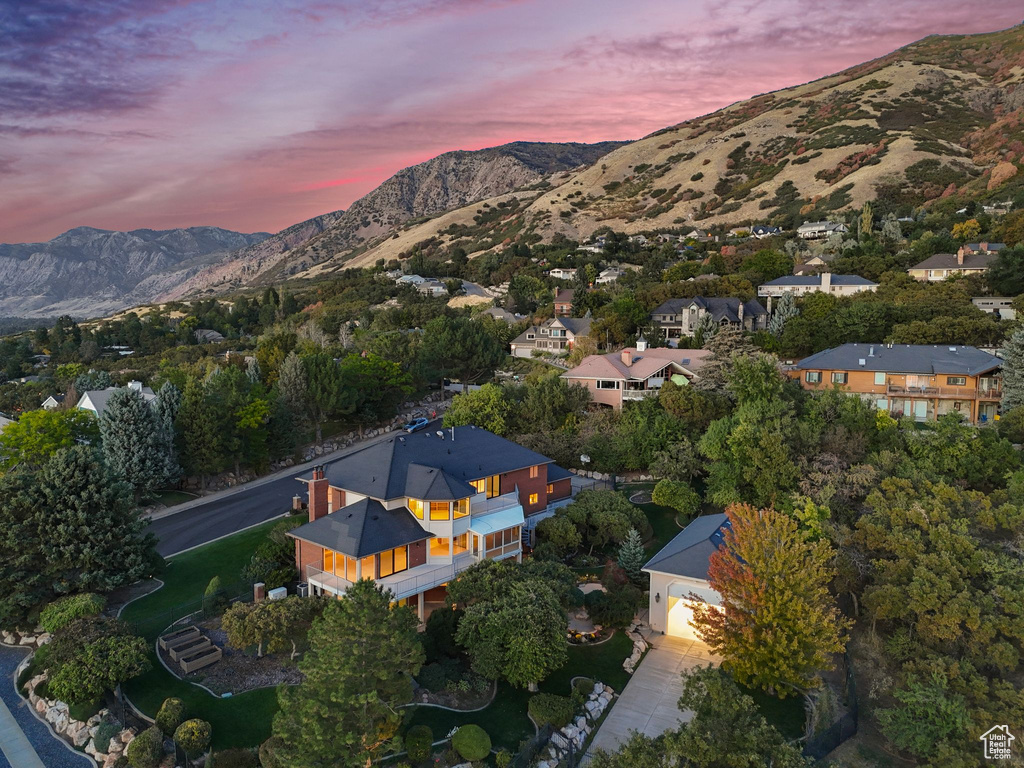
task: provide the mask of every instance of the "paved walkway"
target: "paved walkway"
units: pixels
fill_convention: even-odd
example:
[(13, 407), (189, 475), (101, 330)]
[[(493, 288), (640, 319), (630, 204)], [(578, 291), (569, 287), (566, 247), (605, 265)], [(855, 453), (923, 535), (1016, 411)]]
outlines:
[(616, 701), (592, 742), (591, 748), (612, 751), (627, 740), (631, 731), (638, 731), (650, 737), (655, 737), (689, 720), (692, 714), (678, 710), (677, 703), (682, 693), (681, 672), (715, 661), (704, 644), (694, 640), (655, 635), (651, 639), (651, 648)]
[(41, 721), (30, 708), (27, 701), (20, 696), (15, 688), (14, 672), (27, 653), (27, 649), (0, 645), (0, 754), (0, 768), (97, 768), (92, 759), (69, 748), (65, 743), (54, 736), (48, 725)]

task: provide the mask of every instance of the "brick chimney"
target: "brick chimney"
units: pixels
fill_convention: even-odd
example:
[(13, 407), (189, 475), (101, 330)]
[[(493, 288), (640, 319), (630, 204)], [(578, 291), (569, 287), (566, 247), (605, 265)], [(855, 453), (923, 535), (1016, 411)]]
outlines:
[(982, 253), (988, 253), (989, 249), (989, 242), (980, 242), (978, 250)]
[(820, 278), (820, 287), (823, 292), (829, 292), (831, 287), (831, 280), (832, 274), (829, 272), (822, 272)]
[(312, 480), (308, 481), (308, 521), (312, 522), (328, 514), (328, 496), (329, 484), (325, 477), (323, 465), (313, 468)]
[(964, 262), (964, 258), (966, 250), (965, 246), (961, 246), (957, 251), (956, 260), (958, 265), (962, 266)]
[(633, 360), (632, 348), (625, 348), (620, 353), (620, 358), (623, 364), (627, 367), (631, 367)]

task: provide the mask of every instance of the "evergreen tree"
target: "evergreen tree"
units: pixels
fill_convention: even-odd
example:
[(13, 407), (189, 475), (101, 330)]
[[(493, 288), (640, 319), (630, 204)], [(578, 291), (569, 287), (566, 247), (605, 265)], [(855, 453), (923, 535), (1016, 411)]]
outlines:
[(618, 564), (632, 581), (640, 581), (643, 575), (641, 570), (645, 560), (645, 552), (640, 534), (635, 528), (631, 528), (626, 538), (619, 547), (618, 556)]
[(216, 415), (208, 400), (202, 383), (192, 377), (186, 386), (177, 420), (177, 426), (181, 433), (182, 451), (182, 461), (185, 471), (201, 478), (201, 487), (205, 488), (206, 477), (211, 472), (216, 472), (222, 464), (222, 456), (219, 450), (219, 441), (216, 426)]
[(862, 241), (872, 236), (873, 232), (873, 215), (870, 202), (865, 202), (858, 220), (858, 238)]
[(507, 355), (504, 345), (488, 332), (482, 323), (467, 318), (440, 316), (427, 323), (424, 329), (421, 351), (424, 361), (435, 370), (437, 376), (458, 378), (467, 386), (495, 369)]
[(247, 377), (250, 383), (254, 385), (260, 383), (261, 379), (261, 373), (259, 364), (257, 359), (254, 355), (247, 363), (246, 372)]
[(127, 482), (131, 487), (137, 500), (150, 494), (166, 482), (172, 473), (173, 461), (164, 426), (153, 407), (145, 400), (141, 393), (129, 388), (119, 388), (112, 393), (100, 421), (100, 430), (104, 459), (115, 476)]
[(777, 337), (781, 337), (787, 323), (790, 319), (799, 315), (799, 311), (795, 304), (795, 299), (791, 293), (785, 292), (779, 299), (774, 308), (774, 312), (769, 322), (768, 327), (769, 332)]
[(700, 317), (694, 332), (693, 338), (698, 347), (706, 347), (712, 338), (717, 334), (719, 327), (710, 313), (706, 313)]
[(1005, 344), (1003, 350), (1002, 380), (1003, 392), (1002, 407), (1004, 412), (1008, 412), (1024, 404), (1024, 327), (1018, 327), (1011, 335)]
[(346, 391), (343, 386), (341, 371), (333, 356), (325, 352), (316, 352), (302, 358), (308, 385), (306, 401), (315, 427), (315, 438), (317, 443), (321, 443), (323, 423), (332, 415), (352, 412), (355, 403), (350, 404), (346, 402)]
[(297, 686), (280, 686), (278, 696), (281, 707), (273, 723), (276, 764), (283, 768), (368, 768), (396, 735), (403, 716), (398, 706), (409, 701), (412, 694), (411, 676), (417, 673), (423, 661), (423, 651), (416, 630), (417, 618), (408, 607), (391, 607), (392, 595), (375, 587), (370, 580), (361, 580), (347, 591), (344, 600), (330, 601), (309, 632), (309, 648), (299, 665), (304, 681)]
[(755, 352), (755, 347), (751, 344), (742, 330), (732, 326), (727, 326), (717, 331), (712, 338), (704, 343), (703, 347), (713, 353), (701, 368), (700, 376), (693, 382), (695, 387), (703, 391), (725, 393), (727, 383), (731, 378), (732, 369), (737, 358), (749, 356)]

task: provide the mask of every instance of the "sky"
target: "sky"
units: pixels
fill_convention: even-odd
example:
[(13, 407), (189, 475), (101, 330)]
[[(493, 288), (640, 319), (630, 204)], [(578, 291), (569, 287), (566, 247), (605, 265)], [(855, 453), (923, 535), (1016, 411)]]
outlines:
[(241, 231), (276, 231), (315, 215), (346, 207), (396, 171), (446, 151), (488, 147), (511, 141), (592, 141), (633, 139), (748, 97), (831, 74), (931, 34), (983, 32), (1009, 27), (1024, 19), (1024, 0), (491, 0), (0, 0), (0, 242), (37, 242), (77, 226), (124, 229), (213, 225)]

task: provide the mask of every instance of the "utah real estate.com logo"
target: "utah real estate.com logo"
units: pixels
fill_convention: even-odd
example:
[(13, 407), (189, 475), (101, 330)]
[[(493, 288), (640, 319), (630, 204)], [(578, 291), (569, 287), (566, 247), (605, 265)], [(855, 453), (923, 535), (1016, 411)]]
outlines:
[(1011, 760), (1011, 743), (1017, 738), (1011, 734), (1007, 725), (998, 725), (991, 728), (979, 737), (984, 746), (984, 758), (990, 760)]

